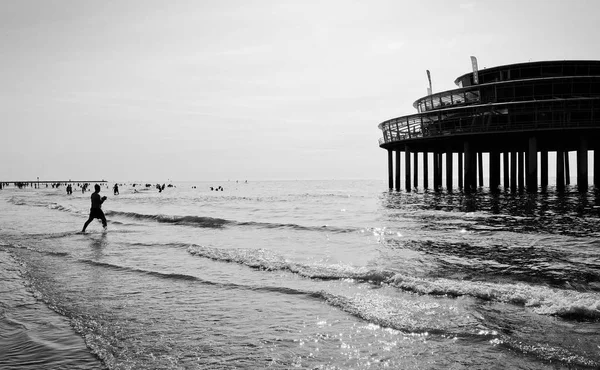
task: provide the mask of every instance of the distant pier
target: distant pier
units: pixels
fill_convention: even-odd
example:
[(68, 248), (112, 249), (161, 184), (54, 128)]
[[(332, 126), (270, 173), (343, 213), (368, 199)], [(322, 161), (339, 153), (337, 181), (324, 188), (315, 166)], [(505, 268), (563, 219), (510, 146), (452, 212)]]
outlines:
[(25, 181), (0, 181), (0, 190), (7, 186), (11, 185), (21, 187), (28, 187), (37, 188), (43, 184), (47, 185), (50, 184), (54, 185), (58, 184), (60, 185), (69, 184), (103, 183), (107, 183), (107, 180), (59, 180), (55, 181), (41, 180), (27, 180)]
[[(577, 186), (580, 191), (587, 191), (590, 167), (588, 159), (589, 153), (593, 152), (593, 184), (598, 189), (600, 184), (600, 61), (547, 61), (516, 64), (477, 70), (475, 60), (473, 72), (456, 78), (457, 89), (431, 94), (417, 100), (413, 104), (418, 113), (384, 121), (379, 126), (383, 133), (378, 145), (388, 151), (388, 179), (390, 189), (411, 191), (420, 187), (429, 188), (430, 166), (433, 177), (433, 189), (453, 191), (455, 174), (457, 170), (458, 189), (470, 192), (483, 185), (483, 153), (487, 156), (488, 184), (491, 191), (498, 191), (503, 188), (512, 192), (520, 191), (537, 192), (539, 188), (545, 189), (549, 184), (549, 152), (556, 163), (556, 188), (562, 192), (569, 183), (571, 169), (577, 174)], [(575, 168), (569, 162), (569, 152), (577, 152)], [(419, 173), (419, 158), (422, 162), (422, 174)], [(405, 163), (401, 169), (402, 155)]]

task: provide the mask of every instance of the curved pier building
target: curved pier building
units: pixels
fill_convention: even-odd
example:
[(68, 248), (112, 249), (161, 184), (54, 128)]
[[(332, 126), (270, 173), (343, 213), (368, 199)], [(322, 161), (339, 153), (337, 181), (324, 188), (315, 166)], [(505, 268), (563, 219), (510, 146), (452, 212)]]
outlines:
[[(440, 190), (445, 171), (446, 190), (453, 191), (453, 168), (458, 169), (458, 187), (470, 191), (483, 183), (482, 153), (488, 153), (489, 188), (496, 192), (501, 186), (512, 191), (519, 189), (536, 192), (540, 186), (544, 189), (548, 184), (548, 152), (556, 152), (556, 185), (560, 192), (569, 181), (569, 151), (577, 151), (577, 187), (584, 192), (588, 187), (588, 151), (593, 151), (593, 181), (597, 189), (600, 181), (600, 61), (545, 61), (506, 65), (477, 71), (475, 60), (473, 72), (462, 75), (455, 80), (456, 89), (428, 95), (413, 102), (417, 113), (388, 120), (378, 124), (383, 133), (378, 145), (388, 151), (389, 188), (401, 189), (401, 152), (404, 152), (404, 188), (408, 191), (419, 186), (419, 156), (422, 160), (422, 185), (428, 189), (429, 152), (433, 154), (433, 189)], [(501, 184), (501, 166), (503, 171), (503, 184)]]

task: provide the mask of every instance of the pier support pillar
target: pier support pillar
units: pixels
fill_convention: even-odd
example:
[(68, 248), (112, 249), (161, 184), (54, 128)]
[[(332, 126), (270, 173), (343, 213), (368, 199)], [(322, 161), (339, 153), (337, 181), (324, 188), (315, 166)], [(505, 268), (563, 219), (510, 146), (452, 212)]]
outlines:
[(510, 184), (509, 181), (510, 177), (509, 176), (509, 152), (503, 152), (502, 154), (503, 160), (502, 158), (503, 166), (503, 185), (504, 191), (508, 189)]
[(453, 154), (451, 150), (450, 150), (446, 152), (446, 184), (447, 192), (452, 192), (453, 184)]
[(442, 167), (443, 167), (442, 163), (442, 159), (443, 157), (441, 152), (437, 151), (435, 152), (434, 153), (434, 190), (436, 191), (440, 191), (442, 187)]
[(435, 150), (433, 153), (433, 185), (434, 191), (438, 191), (438, 183), (440, 182), (438, 178), (439, 174), (438, 168), (440, 164), (439, 163), (439, 159), (438, 154)]
[(593, 183), (596, 189), (596, 190), (600, 190), (600, 150), (596, 149), (594, 151), (594, 172)]
[(586, 137), (580, 137), (580, 145), (577, 152), (577, 184), (579, 192), (587, 192), (588, 188), (588, 143)]
[(462, 190), (463, 188), (463, 154), (460, 150), (458, 153), (458, 165), (457, 163), (458, 171), (458, 188)]
[(389, 189), (393, 189), (393, 155), (392, 150), (389, 149), (387, 150), (388, 154), (388, 181)]
[(546, 191), (548, 184), (548, 151), (543, 149), (540, 153), (540, 184), (542, 188), (542, 191)]
[(423, 154), (423, 185), (424, 189), (427, 189), (428, 187), (428, 178), (429, 174), (428, 167), (428, 152), (424, 151)]
[(511, 192), (515, 193), (517, 190), (517, 151), (512, 151), (510, 157), (511, 157), (510, 172), (510, 184)]
[(469, 193), (475, 190), (476, 186), (476, 153), (472, 150), (472, 146), (470, 142), (466, 141), (464, 143), (464, 182), (465, 192)]
[(396, 163), (395, 186), (396, 191), (400, 191), (400, 176), (401, 178), (400, 171), (400, 151), (398, 150), (397, 149), (395, 155), (396, 159)]
[(525, 186), (525, 170), (524, 166), (525, 162), (524, 157), (524, 152), (520, 151), (518, 153), (518, 169), (517, 167), (518, 173), (518, 188), (519, 192), (523, 191), (523, 190)]
[(413, 155), (414, 165), (413, 172), (414, 170), (413, 186), (416, 190), (418, 187), (419, 174), (418, 171), (418, 152), (414, 152)]
[(478, 165), (477, 163), (478, 169), (479, 187), (483, 187), (484, 186), (483, 175), (483, 154), (482, 152), (478, 152), (477, 155), (477, 159)]
[(407, 146), (409, 145), (405, 146), (405, 190), (410, 193), (412, 188), (411, 183), (411, 167), (410, 156), (411, 154), (409, 146)]
[(437, 175), (437, 179), (436, 190), (440, 191), (441, 189), (442, 191), (443, 171), (443, 156), (442, 152), (437, 152), (436, 154), (438, 158), (437, 161), (438, 165), (437, 170), (438, 174)]
[(496, 150), (492, 150), (489, 155), (489, 186), (491, 192), (496, 192), (499, 190), (500, 182), (500, 153)]
[(565, 190), (565, 163), (564, 161), (565, 157), (564, 153), (566, 153), (561, 149), (559, 149), (556, 154), (556, 178), (557, 184), (556, 182), (557, 191), (562, 192)]
[(537, 179), (537, 169), (538, 165), (537, 160), (537, 137), (530, 137), (529, 142), (527, 154), (527, 182), (526, 186), (528, 192), (536, 193), (537, 191), (538, 184)]
[(564, 156), (565, 176), (565, 183), (566, 185), (570, 185), (570, 170), (569, 157), (569, 153), (570, 152), (566, 151), (564, 152)]

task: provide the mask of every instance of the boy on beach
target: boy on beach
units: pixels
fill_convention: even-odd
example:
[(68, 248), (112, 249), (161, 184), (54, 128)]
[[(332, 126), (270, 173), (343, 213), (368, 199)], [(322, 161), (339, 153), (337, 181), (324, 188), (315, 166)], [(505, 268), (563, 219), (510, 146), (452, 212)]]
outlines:
[(85, 233), (86, 228), (93, 219), (97, 218), (101, 220), (105, 231), (107, 228), (107, 222), (104, 214), (101, 208), (102, 203), (108, 198), (106, 196), (100, 197), (100, 187), (97, 183), (95, 186), (95, 192), (91, 196), (91, 205), (89, 217), (83, 226), (82, 233)]

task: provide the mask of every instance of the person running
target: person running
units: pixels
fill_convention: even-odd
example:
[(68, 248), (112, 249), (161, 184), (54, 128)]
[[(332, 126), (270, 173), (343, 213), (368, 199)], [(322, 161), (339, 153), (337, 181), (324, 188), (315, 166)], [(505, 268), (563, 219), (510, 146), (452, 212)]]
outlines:
[(85, 233), (86, 228), (93, 219), (97, 218), (101, 220), (105, 231), (107, 228), (107, 222), (104, 214), (101, 208), (102, 203), (108, 198), (105, 196), (100, 197), (100, 187), (97, 183), (95, 186), (95, 192), (91, 196), (91, 205), (89, 217), (83, 226), (82, 233)]

